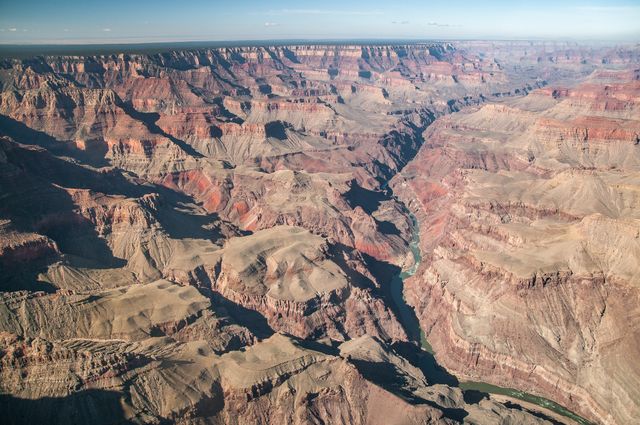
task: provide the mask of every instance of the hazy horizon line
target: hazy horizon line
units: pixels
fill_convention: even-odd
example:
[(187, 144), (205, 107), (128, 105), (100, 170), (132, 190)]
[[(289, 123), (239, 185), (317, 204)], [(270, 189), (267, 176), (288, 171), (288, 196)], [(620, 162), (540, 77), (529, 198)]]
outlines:
[(254, 47), (282, 46), (317, 45), (337, 46), (342, 45), (392, 45), (434, 43), (479, 42), (485, 41), (489, 42), (520, 43), (572, 43), (576, 45), (620, 46), (640, 44), (638, 41), (596, 39), (558, 38), (518, 38), (514, 37), (508, 38), (471, 37), (463, 38), (314, 38), (223, 40), (181, 40), (141, 42), (80, 43), (0, 43), (0, 58), (11, 59), (24, 59), (39, 56), (84, 56), (118, 54), (156, 54), (170, 51), (208, 49)]
[(497, 36), (471, 37), (436, 37), (432, 38), (418, 37), (316, 37), (266, 38), (210, 39), (197, 38), (189, 39), (181, 39), (161, 38), (157, 40), (148, 40), (148, 36), (143, 40), (138, 40), (134, 37), (124, 37), (120, 39), (102, 39), (94, 41), (90, 39), (80, 40), (68, 40), (64, 39), (54, 40), (46, 40), (12, 42), (0, 41), (0, 46), (11, 47), (88, 46), (145, 45), (172, 44), (204, 43), (221, 44), (230, 43), (236, 47), (238, 43), (254, 44), (259, 43), (287, 43), (296, 44), (300, 42), (336, 43), (369, 41), (384, 42), (441, 42), (464, 41), (525, 41), (571, 42), (582, 43), (611, 43), (640, 44), (640, 39), (620, 38), (614, 38), (554, 37), (505, 37)]

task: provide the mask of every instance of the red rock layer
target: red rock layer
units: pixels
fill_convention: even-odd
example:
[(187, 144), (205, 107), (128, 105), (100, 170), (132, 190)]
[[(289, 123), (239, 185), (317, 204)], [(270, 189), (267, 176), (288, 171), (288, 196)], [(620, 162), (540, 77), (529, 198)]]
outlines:
[[(438, 120), (425, 133), (426, 142), (418, 154), (394, 181), (392, 185), (419, 218), (423, 261), (417, 273), (406, 284), (407, 301), (413, 305), (439, 361), (464, 378), (519, 388), (548, 397), (599, 423), (626, 423), (639, 413), (637, 385), (640, 372), (631, 359), (638, 357), (637, 303), (640, 297), (637, 284), (638, 224), (635, 197), (636, 185), (621, 182), (635, 179), (640, 166), (640, 155), (634, 135), (639, 131), (638, 107), (633, 98), (637, 85), (628, 72), (606, 73), (607, 82), (599, 72), (567, 92), (546, 89), (505, 105), (490, 105)], [(601, 108), (611, 83), (628, 88), (628, 102), (621, 108)]]

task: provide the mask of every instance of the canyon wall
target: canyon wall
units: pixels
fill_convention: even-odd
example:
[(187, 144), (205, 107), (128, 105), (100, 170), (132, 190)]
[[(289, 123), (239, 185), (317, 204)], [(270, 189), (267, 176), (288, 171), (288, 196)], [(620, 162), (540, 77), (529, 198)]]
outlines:
[(128, 54), (0, 58), (0, 404), (14, 423), (250, 423), (551, 423), (549, 414), (459, 389), (454, 378), (432, 375), (390, 296), (392, 278), (416, 263), (410, 249), (414, 231), (411, 212), (418, 218), (423, 260), (404, 290), (443, 365), (461, 376), (512, 386), (548, 397), (599, 423), (624, 423), (637, 415), (637, 260), (638, 73), (639, 49), (536, 43), (461, 42), (390, 45), (306, 45), (224, 48)]
[(599, 423), (629, 423), (640, 414), (637, 360), (640, 334), (637, 318), (640, 293), (638, 282), (639, 228), (637, 195), (640, 160), (640, 83), (638, 70), (612, 72), (595, 71), (581, 83), (570, 87), (551, 87), (533, 91), (528, 96), (475, 108), (441, 119), (425, 132), (425, 143), (414, 161), (394, 179), (393, 186), (420, 219), (422, 248), (428, 258), (407, 285), (407, 300), (413, 305), (439, 360), (448, 368), (469, 379), (516, 387), (553, 399)]

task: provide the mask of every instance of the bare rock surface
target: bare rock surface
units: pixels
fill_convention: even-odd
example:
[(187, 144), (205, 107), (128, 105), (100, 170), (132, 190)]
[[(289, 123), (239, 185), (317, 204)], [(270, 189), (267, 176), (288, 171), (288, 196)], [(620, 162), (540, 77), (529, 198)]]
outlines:
[[(640, 131), (637, 71), (595, 72), (581, 83), (567, 89), (544, 88), (519, 99), (488, 105), (444, 118), (426, 131), (426, 143), (416, 158), (394, 182), (396, 191), (406, 198), (421, 222), (422, 248), (429, 258), (407, 285), (406, 295), (415, 308), (440, 361), (447, 367), (471, 379), (518, 387), (559, 401), (599, 423), (627, 423), (640, 414), (638, 384), (640, 373), (637, 367), (639, 328), (637, 321), (639, 233), (637, 194), (640, 153), (636, 139)], [(625, 98), (623, 107), (616, 99)]]
[[(419, 348), (395, 298), (400, 272), (418, 269), (403, 291), (435, 350), (437, 360), (461, 378), (480, 379), (543, 395), (598, 423), (628, 423), (638, 416), (638, 238), (639, 95), (637, 46), (614, 48), (566, 43), (471, 41), (382, 45), (305, 45), (219, 48), (142, 53), (0, 59), (0, 409), (9, 423), (346, 424), (519, 424), (572, 423), (569, 419), (517, 401), (461, 390), (455, 377), (426, 366), (434, 361)], [(415, 253), (418, 233), (422, 262)]]

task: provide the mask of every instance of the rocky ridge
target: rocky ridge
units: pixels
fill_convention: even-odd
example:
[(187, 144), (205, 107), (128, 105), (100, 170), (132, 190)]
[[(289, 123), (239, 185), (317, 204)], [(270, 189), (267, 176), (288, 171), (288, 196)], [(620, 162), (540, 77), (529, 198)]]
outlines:
[[(591, 222), (610, 228), (620, 217), (601, 207), (580, 226), (581, 209), (572, 207), (560, 212), (551, 201), (531, 208), (521, 202), (486, 204), (487, 195), (461, 191), (469, 178), (455, 168), (460, 160), (474, 168), (504, 166), (547, 178), (559, 154), (562, 172), (581, 176), (590, 170), (574, 170), (576, 163), (626, 170), (636, 163), (625, 139), (634, 133), (634, 86), (612, 68), (626, 68), (638, 58), (634, 50), (532, 47), (567, 60), (536, 61), (519, 46), (432, 43), (384, 46), (287, 46), (207, 49), (150, 54), (119, 54), (99, 56), (51, 56), (0, 61), (0, 220), (1, 308), (3, 405), (16, 423), (52, 420), (153, 423), (322, 423), (546, 423), (554, 419), (531, 409), (464, 392), (425, 373), (388, 297), (389, 275), (414, 264), (408, 249), (413, 227), (405, 204), (419, 215), (424, 253), (434, 252), (450, 219), (448, 205), (456, 205), (456, 224), (475, 226), (463, 210), (490, 217), (497, 208), (531, 221), (543, 217), (568, 223), (575, 240), (600, 239)], [(530, 152), (449, 150), (442, 156), (436, 139), (439, 129), (461, 130), (498, 117), (506, 132), (526, 127), (542, 141)], [(414, 285), (406, 293), (431, 335), (438, 335), (425, 313), (439, 310), (421, 305), (410, 295), (426, 289), (446, 319), (448, 304), (427, 286)], [(593, 418), (603, 402), (594, 399), (591, 411), (546, 389), (543, 380), (520, 380), (519, 387), (539, 391)], [(411, 180), (413, 191), (399, 188), (432, 161), (431, 154), (439, 157), (437, 170), (458, 192), (421, 177)], [(458, 122), (443, 115), (515, 95), (517, 100), (481, 106), (476, 121)], [(612, 64), (581, 86), (537, 90), (551, 82), (585, 77), (604, 62)], [(624, 271), (621, 286), (634, 274), (631, 265), (614, 252), (610, 269)], [(466, 362), (465, 349), (453, 352), (446, 366), (456, 371)], [(494, 246), (487, 239), (468, 241), (456, 235), (466, 251)], [(535, 114), (565, 100), (569, 109), (538, 119)], [(535, 240), (509, 234), (491, 219), (497, 239)], [(490, 268), (492, 258), (465, 256), (461, 261)], [(632, 193), (633, 182), (619, 176), (606, 181)], [(616, 205), (617, 215), (634, 209), (624, 193)], [(591, 137), (593, 155), (577, 154), (586, 136)], [(535, 291), (535, 280), (516, 284), (520, 291)], [(483, 129), (482, 142), (491, 144), (492, 129)], [(584, 110), (601, 118), (579, 121)], [(479, 329), (470, 321), (462, 326), (475, 335)], [(396, 175), (390, 187), (406, 202), (399, 201), (385, 184)], [(432, 256), (419, 270), (439, 264)], [(558, 136), (563, 141), (556, 151), (550, 150)], [(615, 321), (625, 317), (608, 307)], [(434, 341), (436, 353), (448, 346)], [(603, 94), (599, 87), (606, 78), (609, 85)], [(513, 191), (506, 183), (493, 190)], [(595, 175), (593, 187), (599, 188), (601, 176)]]
[[(595, 72), (585, 81), (568, 89), (546, 88), (531, 93), (524, 98), (488, 105), (444, 118), (428, 129), (427, 142), (410, 165), (394, 181), (395, 192), (408, 201), (421, 223), (422, 249), (429, 256), (409, 283), (405, 294), (415, 309), (440, 362), (463, 377), (516, 387), (557, 400), (598, 423), (625, 423), (638, 415), (637, 368), (632, 364), (637, 354), (638, 327), (634, 320), (638, 295), (638, 233), (637, 176), (639, 153), (636, 139), (640, 131), (637, 103), (637, 71)], [(618, 98), (625, 98), (621, 108)]]

